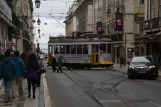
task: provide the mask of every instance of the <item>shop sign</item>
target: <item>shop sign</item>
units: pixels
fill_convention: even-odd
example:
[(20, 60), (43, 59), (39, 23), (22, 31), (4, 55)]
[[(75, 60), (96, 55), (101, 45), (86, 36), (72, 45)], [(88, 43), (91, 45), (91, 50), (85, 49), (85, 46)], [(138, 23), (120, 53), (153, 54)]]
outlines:
[(14, 46), (15, 44), (13, 42), (9, 41), (8, 43), (7, 41), (7, 46), (10, 47)]
[(11, 22), (12, 20), (12, 12), (10, 8), (6, 2), (4, 1), (6, 0), (0, 0), (0, 12), (4, 14), (2, 15), (5, 15)]

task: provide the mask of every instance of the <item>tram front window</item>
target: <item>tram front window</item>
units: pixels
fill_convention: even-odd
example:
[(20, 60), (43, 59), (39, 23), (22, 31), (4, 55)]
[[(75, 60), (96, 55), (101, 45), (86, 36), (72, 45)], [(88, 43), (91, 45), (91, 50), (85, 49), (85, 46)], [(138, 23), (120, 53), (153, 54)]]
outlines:
[(83, 54), (88, 54), (88, 45), (83, 45)]
[(62, 45), (60, 47), (60, 54), (65, 54), (65, 47), (66, 46)]
[(76, 45), (72, 45), (71, 48), (71, 54), (76, 54)]
[(66, 54), (70, 54), (70, 45), (66, 45)]
[(111, 49), (112, 45), (111, 44), (107, 44), (107, 53), (111, 53)]
[(82, 54), (82, 45), (77, 45), (77, 54)]
[(59, 54), (59, 46), (54, 46), (55, 52), (55, 54)]
[(100, 44), (100, 52), (102, 53), (106, 53), (106, 44), (104, 43), (105, 44)]

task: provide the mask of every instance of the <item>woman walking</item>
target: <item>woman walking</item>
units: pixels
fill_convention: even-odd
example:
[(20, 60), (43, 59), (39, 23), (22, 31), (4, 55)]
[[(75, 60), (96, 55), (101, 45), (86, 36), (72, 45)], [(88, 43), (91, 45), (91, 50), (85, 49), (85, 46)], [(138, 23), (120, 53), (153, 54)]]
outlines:
[(38, 76), (37, 73), (38, 72), (40, 71), (40, 66), (37, 59), (36, 55), (33, 53), (29, 55), (26, 67), (27, 73), (28, 88), (28, 98), (30, 98), (31, 94), (31, 87), (32, 85), (33, 99), (37, 98), (35, 96), (36, 89), (37, 77)]

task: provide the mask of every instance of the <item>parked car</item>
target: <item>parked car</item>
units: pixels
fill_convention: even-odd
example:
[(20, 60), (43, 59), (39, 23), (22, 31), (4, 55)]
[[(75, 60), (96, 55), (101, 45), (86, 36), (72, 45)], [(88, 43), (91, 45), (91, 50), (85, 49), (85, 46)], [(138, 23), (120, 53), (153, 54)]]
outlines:
[(141, 76), (146, 76), (151, 78), (151, 77), (155, 78), (158, 77), (158, 69), (155, 63), (155, 62), (151, 56), (135, 56), (137, 57), (133, 57), (132, 61), (130, 63), (128, 68), (128, 72), (127, 74), (129, 79), (131, 79)]

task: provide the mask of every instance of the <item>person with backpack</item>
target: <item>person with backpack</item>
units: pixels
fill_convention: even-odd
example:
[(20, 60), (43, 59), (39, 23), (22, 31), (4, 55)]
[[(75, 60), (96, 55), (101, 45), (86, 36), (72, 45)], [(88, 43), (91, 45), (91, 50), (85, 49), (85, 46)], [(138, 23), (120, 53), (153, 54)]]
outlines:
[(14, 57), (11, 59), (15, 62), (17, 69), (16, 73), (14, 77), (15, 78), (13, 82), (13, 97), (15, 97), (15, 93), (17, 87), (18, 89), (19, 96), (20, 98), (23, 94), (22, 80), (22, 76), (25, 70), (25, 66), (23, 61), (20, 57), (20, 53), (17, 51), (14, 52)]
[(3, 63), (1, 68), (2, 72), (2, 76), (4, 80), (5, 90), (5, 95), (4, 102), (7, 103), (10, 101), (10, 92), (12, 88), (12, 83), (14, 79), (16, 72), (16, 65), (12, 59), (11, 56), (10, 50), (7, 50), (4, 55), (4, 63)]

